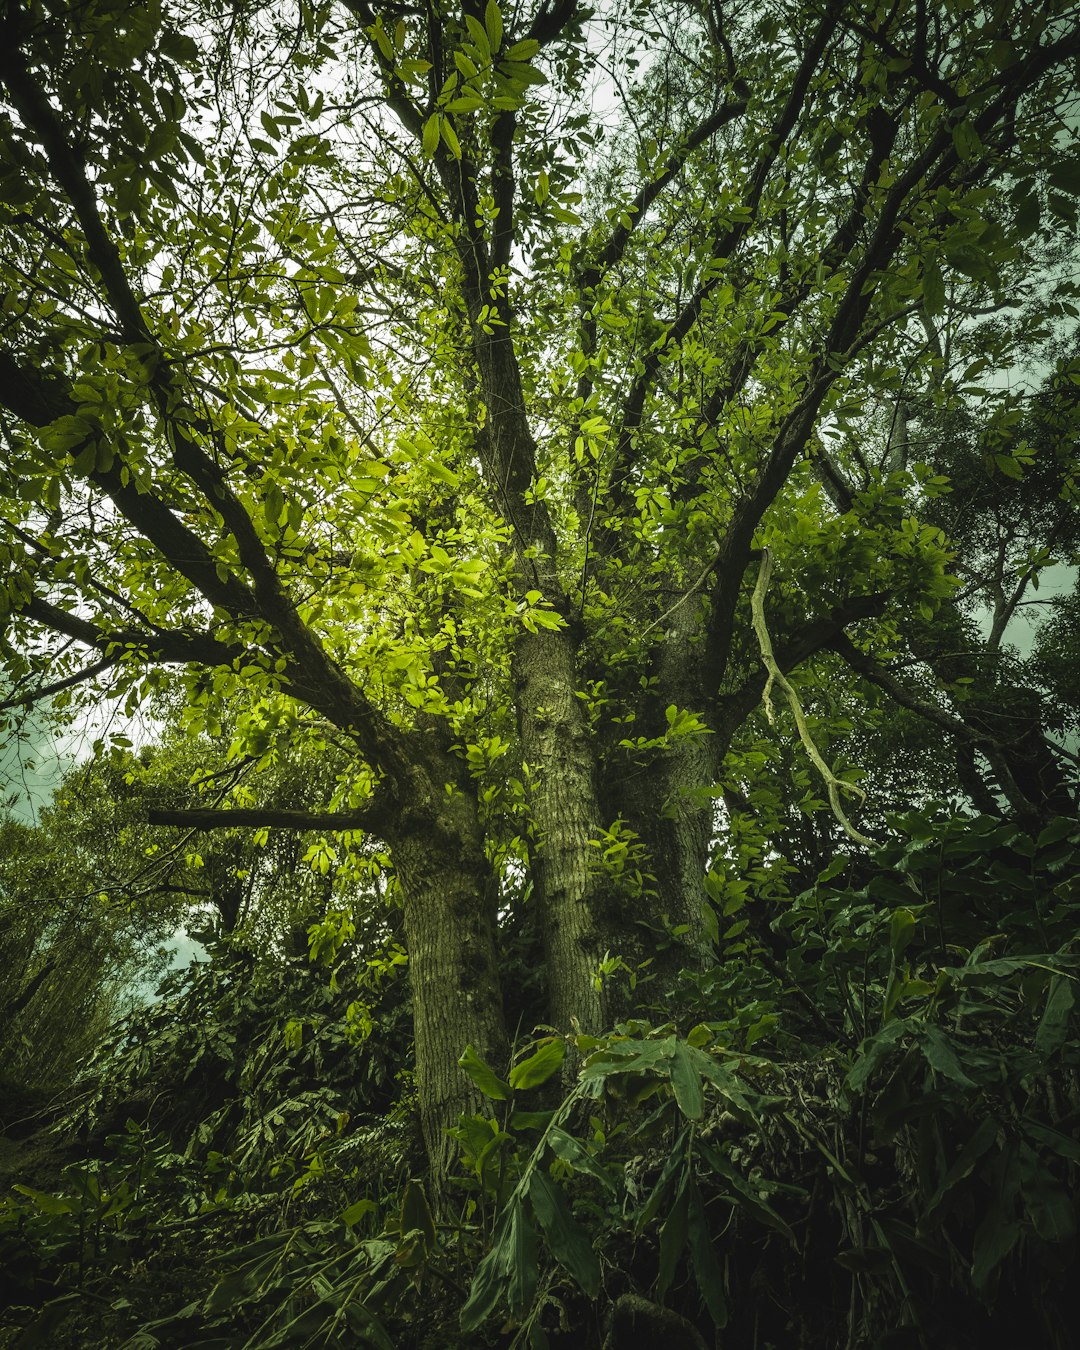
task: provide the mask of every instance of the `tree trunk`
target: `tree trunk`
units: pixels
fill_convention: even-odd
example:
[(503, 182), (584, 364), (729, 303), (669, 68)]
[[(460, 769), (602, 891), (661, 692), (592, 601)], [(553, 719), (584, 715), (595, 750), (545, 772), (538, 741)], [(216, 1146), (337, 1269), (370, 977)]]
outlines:
[(403, 898), (404, 931), (409, 954), (409, 975), (413, 994), (416, 1083), (422, 1131), (437, 1195), (454, 1159), (455, 1145), (445, 1132), (464, 1114), (480, 1111), (483, 1101), (457, 1062), (468, 1044), (502, 1073), (508, 1057), (508, 1040), (504, 1023), (495, 938), (494, 890), (472, 804), (459, 796), (448, 797), (433, 810), (410, 809), (389, 841)]
[(717, 763), (712, 738), (701, 737), (675, 745), (645, 771), (628, 780), (622, 798), (622, 814), (646, 846), (655, 882), (656, 897), (640, 916), (647, 927), (638, 928), (643, 944), (651, 930), (686, 928), (677, 939), (655, 939), (651, 950), (643, 950), (642, 956), (652, 956), (654, 973), (665, 979), (686, 966), (705, 965), (710, 958), (704, 882), (713, 840), (715, 801), (708, 790), (716, 783)]
[[(723, 748), (716, 732), (673, 739), (645, 771), (628, 778), (621, 794), (621, 813), (647, 846), (656, 883), (656, 898), (649, 913), (641, 916), (652, 929), (685, 927), (687, 931), (677, 940), (663, 941), (647, 954), (654, 957), (653, 969), (659, 977), (668, 977), (690, 964), (704, 965), (711, 956), (705, 918), (706, 897), (703, 880), (709, 862), (714, 825), (715, 801), (709, 792), (716, 784)], [(707, 703), (702, 679), (703, 657), (701, 600), (694, 598), (678, 604), (668, 615), (664, 641), (657, 649), (654, 667), (656, 686), (650, 697), (645, 735), (660, 736), (667, 730), (666, 709), (671, 706), (702, 715)]]
[(566, 1032), (576, 1023), (583, 1030), (597, 1032), (607, 1020), (604, 993), (595, 987), (596, 972), (603, 955), (603, 924), (597, 911), (604, 902), (603, 878), (591, 860), (600, 856), (587, 842), (597, 836), (601, 822), (595, 782), (595, 752), (581, 701), (577, 697), (574, 652), (565, 633), (524, 634), (517, 647), (514, 669), (523, 760), (529, 767), (530, 810), (535, 830), (534, 892), (540, 910), (548, 977), (551, 1024)]

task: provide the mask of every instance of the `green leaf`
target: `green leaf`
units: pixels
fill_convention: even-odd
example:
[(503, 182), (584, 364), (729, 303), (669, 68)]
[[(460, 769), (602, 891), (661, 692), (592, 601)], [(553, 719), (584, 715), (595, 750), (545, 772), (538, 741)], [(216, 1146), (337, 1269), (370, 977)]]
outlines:
[(1043, 1055), (1048, 1055), (1060, 1049), (1067, 1039), (1071, 1014), (1075, 1003), (1074, 980), (1068, 976), (1054, 975), (1051, 980), (1045, 1008), (1035, 1036), (1036, 1049)]
[(863, 1042), (855, 1061), (847, 1076), (847, 1084), (852, 1090), (859, 1091), (864, 1087), (880, 1065), (892, 1052), (900, 1038), (910, 1029), (905, 1019), (896, 1019)]
[(481, 1059), (473, 1047), (469, 1044), (457, 1062), (460, 1066), (479, 1089), (488, 1097), (495, 1100), (508, 1100), (512, 1094), (511, 1086), (503, 1081), (486, 1062)]
[(985, 250), (970, 240), (946, 240), (944, 249), (947, 260), (955, 268), (975, 280), (986, 278), (992, 271), (990, 258)]
[(554, 1115), (554, 1110), (527, 1111), (521, 1110), (513, 1110), (508, 1123), (508, 1130), (545, 1130)]
[(928, 1225), (935, 1220), (940, 1209), (956, 1186), (973, 1172), (976, 1165), (997, 1139), (1001, 1123), (992, 1116), (987, 1116), (980, 1123), (974, 1133), (957, 1155), (942, 1181), (926, 1205), (925, 1221)]
[(1051, 170), (1049, 180), (1052, 187), (1061, 192), (1071, 195), (1080, 195), (1080, 157), (1060, 160)]
[(697, 1185), (691, 1182), (687, 1219), (687, 1235), (691, 1262), (698, 1286), (710, 1315), (717, 1329), (725, 1327), (728, 1319), (724, 1276), (710, 1238), (703, 1202)]
[(461, 1331), (467, 1334), (478, 1329), (494, 1310), (503, 1293), (505, 1278), (501, 1240), (507, 1221), (505, 1213), (497, 1228), (492, 1248), (479, 1263), (472, 1281), (468, 1298), (461, 1310), (459, 1321)]
[(889, 935), (890, 945), (894, 958), (898, 960), (914, 936), (917, 920), (909, 909), (902, 907), (894, 911), (890, 917), (889, 926)]
[(924, 266), (922, 284), (923, 299), (928, 313), (933, 316), (939, 314), (943, 311), (945, 303), (945, 289), (944, 280), (940, 269), (936, 261), (929, 259)]
[(71, 1198), (40, 1191), (20, 1183), (15, 1183), (12, 1188), (31, 1200), (43, 1214), (56, 1215), (72, 1213), (78, 1209), (78, 1202)]
[(1060, 817), (1053, 820), (1040, 832), (1037, 842), (1037, 848), (1041, 850), (1070, 837), (1080, 829), (1076, 820), (1065, 817)]
[(547, 1136), (547, 1142), (556, 1156), (571, 1166), (574, 1170), (588, 1174), (599, 1181), (609, 1190), (615, 1191), (615, 1183), (610, 1175), (580, 1141), (558, 1127), (552, 1127)]
[(461, 145), (449, 117), (441, 116), (439, 120), (439, 127), (442, 139), (454, 158), (460, 160), (462, 156)]
[(537, 1264), (536, 1233), (526, 1219), (524, 1205), (517, 1200), (511, 1207), (511, 1218), (505, 1244), (504, 1267), (507, 1274), (507, 1300), (512, 1316), (520, 1320), (531, 1306), (537, 1282)]
[(965, 1072), (958, 1056), (955, 1044), (940, 1028), (932, 1025), (925, 1025), (919, 1029), (919, 1040), (923, 1055), (932, 1068), (963, 1087), (976, 1087), (975, 1081)]
[(1022, 1226), (1014, 1220), (1003, 1220), (999, 1210), (994, 1209), (983, 1221), (976, 1233), (971, 1273), (974, 1286), (980, 1290), (985, 1289), (993, 1273), (1019, 1240)]
[(600, 1293), (601, 1275), (599, 1260), (587, 1235), (574, 1218), (564, 1198), (560, 1187), (541, 1168), (536, 1168), (531, 1175), (529, 1186), (529, 1198), (553, 1256), (575, 1279), (588, 1297), (595, 1298)]
[(689, 1169), (685, 1167), (680, 1176), (672, 1206), (660, 1230), (660, 1251), (659, 1268), (656, 1285), (657, 1291), (661, 1298), (671, 1286), (679, 1259), (686, 1245), (688, 1220), (689, 1197), (691, 1180)]
[(1077, 1232), (1076, 1209), (1070, 1193), (1039, 1160), (1032, 1150), (1024, 1147), (1021, 1151), (1021, 1173), (1020, 1188), (1025, 1208), (1037, 1235), (1045, 1241), (1060, 1243), (1071, 1242)]
[(529, 1089), (544, 1083), (559, 1070), (564, 1060), (566, 1047), (565, 1043), (561, 1038), (553, 1037), (544, 1043), (538, 1051), (512, 1068), (509, 1079), (510, 1087), (516, 1091)]
[(460, 1329), (466, 1333), (476, 1330), (490, 1315), (501, 1298), (505, 1298), (512, 1315), (519, 1321), (531, 1304), (535, 1291), (537, 1275), (536, 1236), (525, 1216), (522, 1200), (516, 1197), (504, 1211), (497, 1226), (491, 1249), (477, 1267), (467, 1300), (460, 1314)]
[(704, 1096), (701, 1076), (692, 1060), (687, 1046), (681, 1041), (676, 1041), (672, 1060), (671, 1079), (675, 1097), (680, 1109), (687, 1118), (695, 1120), (701, 1119), (704, 1111)]
[(342, 1222), (349, 1228), (354, 1227), (357, 1222), (367, 1214), (378, 1210), (375, 1201), (367, 1198), (355, 1202), (344, 1210), (341, 1215)]
[(429, 159), (433, 157), (438, 147), (440, 136), (440, 119), (439, 114), (435, 113), (428, 118), (424, 125), (422, 136), (422, 147), (424, 156)]
[(403, 1192), (400, 1212), (399, 1231), (403, 1236), (408, 1232), (419, 1231), (422, 1235), (424, 1244), (429, 1247), (434, 1246), (436, 1241), (436, 1231), (433, 1218), (423, 1185), (411, 1178), (406, 1184)]
[(502, 45), (503, 33), (503, 20), (496, 0), (487, 0), (484, 19), (486, 33), (488, 37), (492, 53), (498, 52)]

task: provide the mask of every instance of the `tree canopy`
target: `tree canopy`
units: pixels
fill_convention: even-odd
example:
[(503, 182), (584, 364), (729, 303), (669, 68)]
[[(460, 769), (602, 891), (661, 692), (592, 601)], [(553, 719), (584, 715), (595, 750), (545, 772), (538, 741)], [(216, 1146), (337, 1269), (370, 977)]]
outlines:
[(499, 948), (508, 915), (527, 909), (543, 969), (542, 1020), (561, 1033), (597, 1034), (676, 976), (753, 950), (738, 913), (739, 858), (770, 868), (770, 834), (789, 831), (788, 865), (808, 878), (838, 850), (884, 841), (887, 811), (919, 794), (880, 748), (860, 789), (860, 753), (903, 722), (934, 785), (1033, 829), (1075, 811), (1074, 758), (1056, 741), (1054, 645), (1026, 665), (1009, 655), (1004, 633), (1048, 565), (1075, 557), (1077, 389), (1073, 266), (1078, 171), (1074, 81), (1080, 36), (1072, 4), (839, 4), (523, 4), (73, 5), (35, 2), (6, 7), (0, 48), (3, 214), (0, 384), (7, 707), (108, 695), (133, 710), (178, 678), (187, 734), (228, 737), (227, 758), (267, 772), (299, 753), (334, 763), (301, 805), (238, 784), (199, 816), (197, 799), (151, 814), (163, 827), (304, 827), (317, 833), (304, 857), (316, 873), (366, 847), (400, 897), (411, 981), (419, 1110), (434, 1176), (450, 1166), (450, 1127), (480, 1099), (460, 1054), (502, 1064), (510, 1047)]
[[(388, 1345), (384, 1314), (414, 1343), (449, 1344), (407, 1289), (438, 1285), (465, 1342), (543, 1346), (588, 1307), (596, 1344), (699, 1343), (705, 1321), (744, 1343), (833, 1344), (958, 1344), (1001, 1323), (1064, 1347), (1070, 1333), (1056, 1301), (1076, 1272), (1076, 919), (1080, 361), (1076, 280), (1080, 7), (1067, 0), (811, 0), (274, 1), (11, 0), (0, 16), (0, 711), (13, 738), (27, 709), (77, 720), (97, 706), (153, 715), (151, 745), (105, 731), (93, 762), (70, 772), (36, 828), (9, 820), (0, 839), (3, 1028), (41, 1085), (99, 1041), (74, 1117), (116, 1163), (77, 1162), (67, 1191), (22, 1189), (0, 1207), (0, 1238), (28, 1307), (69, 1278), (75, 1291), (134, 1235), (159, 1265), (178, 1253), (177, 1304), (156, 1324), (105, 1298), (91, 1342)], [(201, 931), (211, 960), (171, 977), (160, 1000), (100, 1034), (128, 979), (178, 924)], [(204, 1231), (234, 1254), (213, 1290), (199, 1283)], [(813, 1336), (804, 1314), (815, 1281), (837, 1301)], [(727, 1299), (758, 1284), (771, 1291), (765, 1312)]]

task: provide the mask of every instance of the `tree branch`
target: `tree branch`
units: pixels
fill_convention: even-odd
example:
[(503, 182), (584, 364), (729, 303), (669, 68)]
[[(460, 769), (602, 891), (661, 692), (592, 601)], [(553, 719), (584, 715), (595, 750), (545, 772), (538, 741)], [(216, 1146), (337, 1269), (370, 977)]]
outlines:
[(112, 664), (118, 661), (123, 650), (137, 650), (166, 663), (208, 665), (212, 667), (231, 666), (238, 661), (251, 661), (259, 656), (254, 650), (223, 642), (209, 634), (176, 630), (150, 633), (133, 629), (108, 630), (91, 621), (70, 613), (39, 597), (34, 597), (17, 611), (43, 626), (104, 652)]
[[(626, 487), (636, 434), (642, 422), (646, 398), (659, 370), (664, 353), (685, 338), (699, 318), (706, 299), (723, 279), (723, 271), (716, 269), (701, 284), (643, 359), (642, 368), (625, 401), (609, 479), (609, 494), (612, 514), (621, 514), (630, 498)], [(803, 108), (814, 72), (838, 23), (837, 15), (827, 12), (809, 40), (785, 103), (770, 132), (751, 176), (745, 204), (745, 215), (714, 242), (711, 250), (712, 258), (729, 258), (754, 225), (765, 186), (781, 148), (794, 127)]]
[[(187, 579), (210, 603), (238, 618), (255, 616), (258, 608), (254, 596), (237, 577), (227, 574), (223, 580), (217, 568), (221, 565), (201, 538), (179, 520), (155, 494), (141, 491), (130, 481), (125, 485), (115, 464), (107, 470), (93, 469), (85, 476), (109, 498), (123, 517), (160, 552), (170, 566)], [(29, 425), (42, 428), (64, 416), (74, 416), (79, 411), (66, 377), (54, 370), (44, 371), (27, 367), (6, 351), (0, 351), (0, 404)]]
[(316, 812), (273, 808), (149, 809), (147, 815), (147, 822), (153, 826), (170, 826), (203, 831), (230, 828), (271, 828), (304, 831), (338, 832), (377, 829), (384, 817), (382, 808), (373, 802), (365, 807), (346, 812)]
[(18, 707), (26, 708), (67, 689), (90, 680), (118, 663), (119, 656), (111, 655), (103, 658), (82, 670), (16, 697), (12, 696), (0, 702), (0, 711)]
[(963, 721), (934, 704), (916, 696), (885, 667), (868, 654), (858, 649), (842, 631), (829, 645), (852, 669), (888, 694), (893, 701), (943, 729), (960, 741), (978, 745), (996, 747), (999, 743), (988, 735), (976, 731)]
[[(787, 673), (820, 651), (834, 647), (848, 624), (878, 616), (883, 612), (889, 597), (884, 592), (852, 597), (834, 608), (829, 615), (812, 621), (787, 636), (776, 648), (775, 661), (780, 670)], [(733, 733), (760, 703), (769, 676), (763, 666), (733, 692), (717, 696), (716, 702), (720, 712), (720, 721)]]

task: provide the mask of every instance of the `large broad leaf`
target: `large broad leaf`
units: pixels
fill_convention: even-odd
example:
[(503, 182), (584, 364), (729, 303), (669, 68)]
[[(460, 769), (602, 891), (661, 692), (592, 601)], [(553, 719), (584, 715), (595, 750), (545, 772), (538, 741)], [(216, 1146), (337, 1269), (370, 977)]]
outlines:
[(503, 1081), (487, 1063), (481, 1059), (473, 1047), (469, 1044), (459, 1059), (458, 1064), (486, 1097), (497, 1100), (508, 1100), (512, 1094), (511, 1086)]
[(1075, 1000), (1074, 981), (1069, 977), (1057, 975), (1051, 980), (1046, 1005), (1035, 1038), (1036, 1048), (1046, 1056), (1062, 1047), (1068, 1035), (1070, 1019)]
[(986, 1289), (996, 1269), (1015, 1246), (1022, 1233), (1022, 1225), (1016, 1217), (1016, 1209), (1021, 1177), (1021, 1162), (1014, 1149), (1002, 1153), (996, 1161), (993, 1171), (994, 1198), (975, 1234), (971, 1275), (974, 1285), (980, 1291)]
[(724, 1284), (724, 1277), (710, 1238), (702, 1199), (697, 1184), (690, 1183), (687, 1216), (687, 1236), (691, 1262), (699, 1288), (714, 1324), (719, 1328), (723, 1328), (729, 1319)]
[(698, 1120), (702, 1117), (704, 1109), (704, 1099), (701, 1075), (691, 1057), (690, 1049), (681, 1041), (676, 1041), (674, 1048), (671, 1070), (671, 1079), (676, 1100), (683, 1114), (690, 1119)]
[(400, 1232), (403, 1238), (407, 1233), (417, 1231), (422, 1234), (424, 1245), (430, 1247), (436, 1243), (436, 1230), (430, 1207), (422, 1184), (411, 1178), (406, 1184), (403, 1192), (400, 1213)]
[(1047, 1242), (1069, 1243), (1075, 1238), (1077, 1230), (1076, 1206), (1069, 1192), (1041, 1162), (1033, 1149), (1022, 1145), (1020, 1152), (1020, 1164), (1021, 1174), (1020, 1187), (1025, 1209), (1038, 1236)]
[(670, 1287), (681, 1255), (687, 1241), (687, 1223), (691, 1177), (688, 1166), (681, 1173), (672, 1206), (660, 1229), (660, 1252), (659, 1269), (656, 1286), (658, 1294), (662, 1297)]
[(1021, 1224), (1013, 1220), (1004, 1219), (999, 1210), (995, 1209), (984, 1220), (976, 1233), (971, 1274), (975, 1287), (980, 1290), (985, 1289), (993, 1273), (1015, 1245), (1021, 1235)]
[(558, 1127), (554, 1127), (548, 1132), (547, 1141), (555, 1155), (577, 1171), (584, 1172), (596, 1178), (609, 1190), (615, 1190), (615, 1185), (613, 1179), (581, 1142)]
[(979, 1161), (996, 1140), (1000, 1129), (999, 1121), (991, 1115), (982, 1120), (972, 1136), (962, 1148), (927, 1205), (923, 1223), (928, 1224), (934, 1223), (940, 1209), (956, 1186), (970, 1175)]
[(523, 1203), (519, 1199), (511, 1205), (511, 1217), (505, 1245), (503, 1261), (506, 1278), (507, 1299), (511, 1315), (520, 1320), (531, 1306), (537, 1284), (537, 1253), (536, 1234), (527, 1219)]
[(553, 1256), (574, 1278), (590, 1298), (599, 1295), (601, 1274), (599, 1260), (586, 1233), (573, 1217), (560, 1188), (545, 1172), (538, 1168), (532, 1172), (529, 1187), (529, 1198)]
[(847, 1085), (853, 1090), (858, 1091), (864, 1088), (877, 1069), (891, 1053), (899, 1040), (909, 1028), (906, 1019), (896, 1019), (888, 1024), (880, 1031), (866, 1040), (860, 1048), (859, 1055), (847, 1076)]
[(545, 1082), (559, 1070), (565, 1057), (565, 1043), (561, 1038), (553, 1037), (545, 1042), (532, 1056), (514, 1066), (510, 1074), (510, 1087), (515, 1091), (533, 1088)]
[[(506, 1251), (510, 1230), (510, 1208), (503, 1212), (496, 1227), (492, 1247), (477, 1266), (471, 1285), (469, 1295), (460, 1313), (460, 1327), (465, 1334), (474, 1331), (490, 1316), (504, 1292), (506, 1283)], [(514, 1201), (512, 1207), (521, 1205), (519, 1201)]]
[(976, 1087), (975, 1082), (966, 1072), (960, 1060), (955, 1043), (937, 1026), (927, 1025), (920, 1029), (919, 1039), (924, 1057), (931, 1067), (944, 1076), (963, 1087)]
[(492, 1247), (477, 1267), (468, 1298), (460, 1314), (460, 1329), (466, 1333), (476, 1330), (490, 1315), (502, 1297), (505, 1301), (512, 1315), (520, 1320), (531, 1305), (535, 1293), (537, 1277), (536, 1234), (528, 1222), (522, 1199), (516, 1196), (504, 1211), (497, 1226)]
[(666, 1074), (668, 1070), (665, 1062), (671, 1059), (676, 1041), (674, 1037), (668, 1037), (661, 1040), (647, 1041), (629, 1039), (606, 1045), (590, 1058), (583, 1071), (583, 1077), (587, 1079), (602, 1079), (611, 1075), (648, 1070), (658, 1070)]

